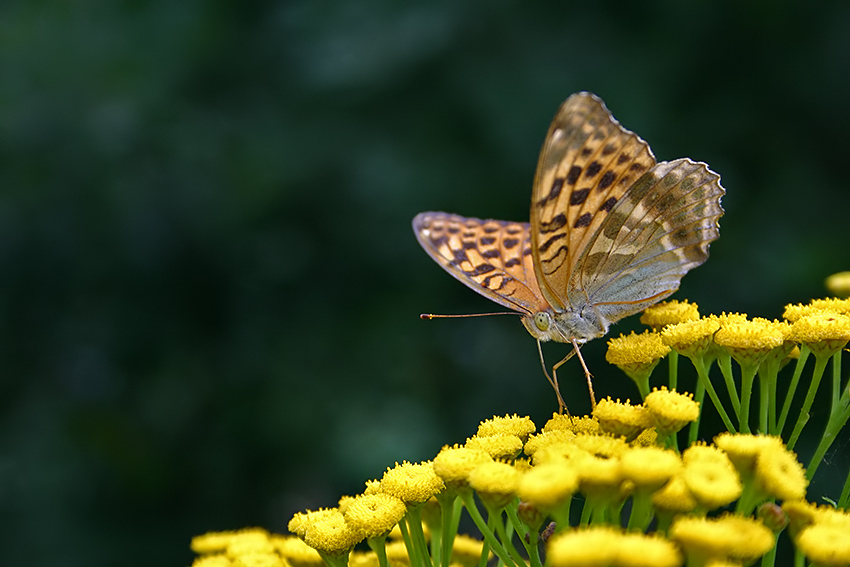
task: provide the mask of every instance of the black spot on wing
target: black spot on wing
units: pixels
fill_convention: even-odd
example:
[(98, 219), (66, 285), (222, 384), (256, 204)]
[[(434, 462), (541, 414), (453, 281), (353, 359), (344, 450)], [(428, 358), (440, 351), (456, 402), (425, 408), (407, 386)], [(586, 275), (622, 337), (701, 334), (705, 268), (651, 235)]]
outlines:
[(546, 233), (555, 231), (565, 226), (567, 222), (566, 216), (562, 212), (556, 216), (549, 222), (543, 222), (540, 229), (541, 233)]
[(601, 178), (597, 186), (599, 191), (603, 191), (607, 189), (612, 184), (616, 177), (615, 173), (610, 170), (604, 173)]
[(581, 228), (589, 226), (591, 222), (592, 218), (591, 213), (585, 213), (576, 219), (574, 224), (574, 228)]
[(585, 177), (593, 177), (601, 171), (602, 166), (596, 161), (592, 161), (587, 167), (585, 173)]
[(601, 205), (599, 210), (602, 211), (607, 212), (611, 210), (614, 206), (618, 200), (614, 197), (612, 197), (607, 200)]
[[(539, 251), (542, 253), (546, 252), (555, 242), (559, 240), (567, 237), (567, 233), (557, 234), (552, 236), (547, 240), (540, 246)], [(565, 246), (561, 248), (567, 248)]]
[(578, 179), (581, 174), (582, 168), (578, 166), (573, 165), (568, 173), (566, 177), (566, 182), (570, 185), (574, 185)]
[(590, 188), (583, 188), (585, 189), (574, 190), (570, 195), (569, 204), (573, 206), (579, 205), (583, 204), (586, 200), (590, 192)]
[(507, 238), (503, 240), (503, 245), (506, 249), (510, 249), (515, 247), (519, 242), (520, 241), (516, 238)]

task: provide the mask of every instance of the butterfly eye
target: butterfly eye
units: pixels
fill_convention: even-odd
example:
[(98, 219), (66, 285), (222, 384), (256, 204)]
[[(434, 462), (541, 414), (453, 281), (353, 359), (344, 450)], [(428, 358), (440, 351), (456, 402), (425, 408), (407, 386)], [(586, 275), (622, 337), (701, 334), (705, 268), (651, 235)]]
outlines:
[(550, 317), (547, 313), (543, 312), (537, 312), (534, 317), (535, 326), (541, 331), (545, 331), (549, 328), (550, 324)]

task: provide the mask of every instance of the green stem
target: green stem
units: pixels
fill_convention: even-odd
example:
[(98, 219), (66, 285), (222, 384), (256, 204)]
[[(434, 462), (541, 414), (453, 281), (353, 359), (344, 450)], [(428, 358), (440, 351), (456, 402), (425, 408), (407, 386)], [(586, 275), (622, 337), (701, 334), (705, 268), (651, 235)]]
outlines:
[(827, 363), (830, 357), (823, 357), (815, 356), (816, 362), (809, 388), (797, 421), (787, 444), (789, 451), (793, 449), (800, 435), (810, 416), (810, 410), (812, 405)]
[(808, 357), (811, 352), (809, 348), (801, 344), (800, 351), (800, 355), (797, 361), (796, 367), (784, 399), (782, 410), (776, 427), (771, 433), (774, 435), (781, 436), (783, 430), (789, 413), (791, 404), (800, 380), (802, 372)]
[[(430, 565), (433, 567), (434, 560), (429, 556), (428, 547), (422, 527), (421, 506), (416, 505), (408, 508), (408, 512), (406, 516), (406, 521), (408, 532), (408, 536), (413, 544), (417, 557), (421, 565), (426, 566)], [(402, 522), (399, 527), (403, 529), (405, 522)], [(409, 552), (411, 547), (408, 547)]]
[(778, 538), (779, 534), (776, 532), (774, 545), (762, 558), (761, 563), (761, 567), (774, 567), (776, 558), (778, 542)]
[(512, 537), (509, 536), (505, 528), (505, 524), (502, 520), (501, 509), (491, 509), (487, 506), (488, 514), (488, 524), (495, 532), (507, 551), (513, 559), (516, 565), (524, 565), (524, 560), (515, 547)]
[(496, 537), (481, 514), (474, 500), (473, 492), (470, 490), (460, 490), (460, 496), (470, 516), (487, 543), (496, 555), (506, 567), (518, 567), (514, 562), (507, 551), (501, 544)]
[(718, 356), (718, 365), (724, 378), (726, 384), (730, 399), (736, 418), (739, 418), (741, 404), (735, 383), (731, 363), (731, 356), (727, 353), (723, 353)]
[[(695, 367), (699, 379), (703, 384), (710, 398), (714, 404), (724, 424), (729, 432), (736, 433), (737, 431), (725, 410), (708, 376), (704, 362), (702, 358), (693, 358), (691, 360)], [(737, 399), (737, 395), (734, 397)]]
[(757, 433), (766, 434), (770, 431), (769, 426), (771, 402), (772, 398), (771, 391), (772, 389), (771, 384), (776, 382), (771, 380), (769, 370), (760, 368), (758, 373), (759, 393), (759, 423)]
[(749, 416), (752, 392), (752, 388), (755, 376), (758, 369), (758, 364), (748, 364), (745, 366), (741, 366), (742, 377), (741, 380), (741, 406), (739, 424), (741, 433), (750, 433)]
[[(696, 385), (694, 396), (694, 399), (699, 405), (701, 409), (703, 406), (706, 390), (705, 383), (708, 380), (698, 379)], [(689, 428), (688, 443), (689, 446), (697, 441), (702, 412), (699, 412), (696, 421), (692, 422)], [(678, 453), (678, 442), (675, 447)]]
[(532, 567), (542, 567), (542, 563), (540, 558), (538, 545), (539, 537), (537, 530), (532, 530), (521, 521), (517, 513), (517, 503), (516, 501), (504, 509), (507, 515), (525, 549)]
[(840, 363), (840, 351), (833, 356), (833, 376), (832, 401), (829, 419), (822, 436), (807, 468), (807, 479), (812, 479), (824, 456), (838, 434), (850, 418), (850, 393), (841, 394)]
[(350, 553), (340, 554), (338, 555), (334, 554), (334, 555), (319, 551), (321, 557), (327, 567), (348, 567), (348, 562)]
[(669, 388), (671, 390), (676, 390), (678, 381), (678, 366), (679, 354), (675, 351), (671, 351), (668, 355), (668, 366)]
[(371, 550), (375, 553), (378, 558), (380, 567), (389, 567), (386, 551), (386, 536), (368, 538), (367, 543)]
[(440, 548), (439, 554), (441, 567), (449, 567), (454, 538), (457, 533), (462, 503), (455, 491), (449, 489), (437, 495), (437, 499), (440, 505), (441, 515), (441, 525)]
[(627, 528), (629, 531), (636, 530), (641, 532), (645, 532), (651, 521), (653, 516), (652, 511), (652, 491), (638, 489), (633, 495), (632, 502), (632, 508)]

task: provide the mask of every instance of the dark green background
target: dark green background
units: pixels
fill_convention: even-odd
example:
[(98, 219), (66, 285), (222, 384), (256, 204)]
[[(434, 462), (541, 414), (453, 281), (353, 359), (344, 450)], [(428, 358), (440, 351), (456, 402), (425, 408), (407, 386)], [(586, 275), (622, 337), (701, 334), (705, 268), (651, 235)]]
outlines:
[[(543, 424), (556, 405), (541, 374), (533, 341), (514, 318), (421, 322), (417, 314), (486, 312), (494, 307), (450, 278), (419, 249), (409, 225), (417, 211), (442, 210), (473, 216), (526, 220), (536, 157), (551, 118), (562, 99), (581, 89), (598, 93), (623, 123), (649, 141), (660, 160), (687, 156), (708, 162), (724, 178), (726, 215), (710, 261), (685, 279), (681, 292), (708, 312), (737, 311), (776, 318), (785, 304), (823, 296), (822, 279), (848, 267), (848, 130), (850, 123), (850, 5), (811, 3), (796, 11), (789, 2), (526, 3), (445, 1), (428, 3), (291, 1), (157, 1), (5, 2), (0, 5), (0, 524), (3, 565), (188, 565), (191, 535), (258, 524), (282, 532), (293, 511), (331, 505), (397, 461), (430, 459), (443, 443), (462, 442), (482, 418), (517, 411)], [(600, 395), (637, 396), (627, 379), (604, 362), (604, 340), (584, 349)], [(570, 363), (562, 375), (573, 410), (588, 412), (587, 394), (577, 365)], [(822, 473), (844, 475), (848, 458), (831, 453)], [(568, 349), (556, 345), (546, 350), (552, 363)], [(614, 335), (638, 324), (631, 320), (615, 327)]]

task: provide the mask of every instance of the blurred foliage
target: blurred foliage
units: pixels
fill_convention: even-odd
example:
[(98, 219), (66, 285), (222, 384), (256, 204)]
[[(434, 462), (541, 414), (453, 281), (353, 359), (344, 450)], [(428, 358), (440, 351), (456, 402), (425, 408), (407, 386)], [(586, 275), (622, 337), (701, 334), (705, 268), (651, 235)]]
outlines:
[[(0, 504), (5, 563), (64, 566), (189, 564), (191, 535), (257, 524), (281, 532), (293, 511), (330, 505), (396, 461), (429, 458), (444, 443), (461, 441), (482, 418), (514, 411), (543, 423), (555, 407), (532, 341), (514, 318), (421, 322), (419, 312), (487, 312), (492, 306), (447, 276), (419, 249), (408, 224), (422, 210), (444, 210), (474, 216), (525, 220), (537, 154), (556, 106), (573, 91), (596, 91), (622, 123), (649, 141), (660, 160), (687, 156), (707, 162), (724, 177), (726, 215), (710, 261), (687, 277), (677, 298), (691, 298), (706, 312), (738, 310), (766, 317), (780, 316), (783, 304), (823, 296), (822, 278), (848, 267), (846, 133), (850, 123), (850, 6), (837, 2), (792, 9), (791, 2), (601, 3), (426, 2), (18, 1), (0, 3)], [(631, 383), (603, 361), (604, 340), (584, 349), (601, 395), (638, 396)], [(573, 411), (588, 412), (587, 393), (578, 366), (566, 365)], [(546, 351), (552, 363), (568, 351), (555, 345)], [(638, 324), (631, 320), (614, 328), (614, 335)]]

